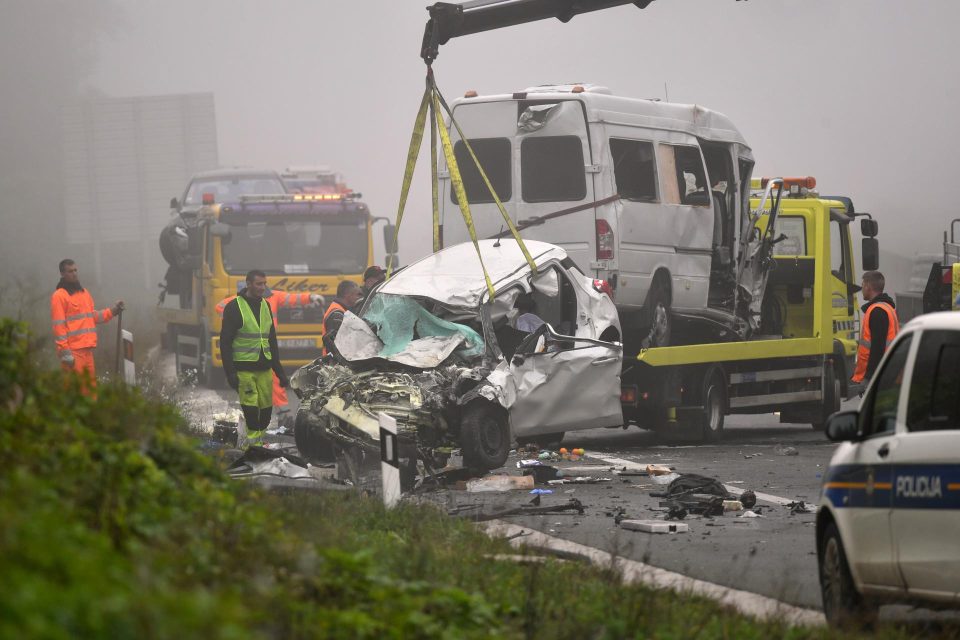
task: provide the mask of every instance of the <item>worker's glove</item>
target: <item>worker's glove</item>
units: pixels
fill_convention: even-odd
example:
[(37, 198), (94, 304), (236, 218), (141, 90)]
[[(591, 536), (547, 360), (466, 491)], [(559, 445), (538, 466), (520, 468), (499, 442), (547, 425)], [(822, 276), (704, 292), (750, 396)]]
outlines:
[(125, 309), (125, 305), (122, 300), (118, 300), (113, 307), (112, 310), (113, 315), (117, 315)]
[(68, 351), (63, 351), (60, 356), (60, 362), (65, 366), (72, 368), (75, 364), (75, 360), (73, 354)]
[(310, 294), (309, 298), (310, 302), (308, 306), (313, 307), (317, 307), (323, 305), (325, 301), (324, 297), (320, 294)]
[(278, 381), (281, 388), (289, 388), (290, 382), (289, 377), (285, 375), (278, 375)]
[(227, 382), (230, 388), (234, 390), (238, 390), (239, 384), (239, 380), (237, 375), (234, 371), (233, 373), (226, 373)]

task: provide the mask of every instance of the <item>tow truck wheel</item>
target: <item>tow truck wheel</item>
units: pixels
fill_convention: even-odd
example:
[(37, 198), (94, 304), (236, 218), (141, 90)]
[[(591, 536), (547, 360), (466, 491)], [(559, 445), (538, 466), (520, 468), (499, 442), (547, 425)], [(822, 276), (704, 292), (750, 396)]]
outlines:
[(878, 611), (876, 606), (864, 600), (854, 584), (838, 529), (832, 521), (826, 526), (818, 546), (819, 574), (824, 612), (829, 625), (841, 627), (869, 627), (875, 622)]
[(826, 422), (830, 415), (840, 410), (841, 404), (842, 387), (840, 377), (836, 374), (833, 364), (828, 362), (825, 365), (823, 384), (823, 395), (820, 415), (819, 419), (811, 423), (812, 428), (817, 431), (824, 431)]
[(474, 470), (487, 471), (501, 467), (506, 461), (509, 452), (511, 441), (508, 416), (502, 408), (486, 401), (475, 400), (464, 407), (461, 420), (460, 435), (464, 466)]
[(707, 442), (717, 442), (722, 436), (726, 407), (726, 386), (724, 373), (720, 369), (715, 367), (705, 376), (702, 397), (703, 406), (698, 417), (699, 425), (703, 440)]
[(294, 426), (294, 437), (298, 452), (304, 458), (311, 462), (335, 462), (336, 454), (331, 442), (323, 433), (325, 428), (329, 422), (330, 416), (324, 412), (319, 415), (314, 414), (307, 406), (301, 406), (296, 415)]

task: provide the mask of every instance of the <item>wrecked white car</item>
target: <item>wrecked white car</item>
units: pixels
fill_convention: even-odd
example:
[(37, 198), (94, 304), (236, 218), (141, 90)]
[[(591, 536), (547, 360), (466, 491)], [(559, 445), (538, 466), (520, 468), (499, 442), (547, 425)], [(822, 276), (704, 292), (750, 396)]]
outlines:
[(603, 282), (587, 278), (560, 247), (538, 241), (525, 243), (538, 270), (532, 271), (515, 240), (481, 240), (479, 247), (496, 296), (491, 301), (475, 248), (469, 242), (444, 249), (403, 269), (371, 294), (359, 315), (348, 313), (336, 337), (332, 354), (298, 370), (291, 383), (301, 399), (295, 430), (298, 448), (307, 459), (330, 459), (336, 452), (380, 459), (378, 412), (383, 412), (397, 419), (400, 460), (439, 469), (453, 449), (461, 449), (465, 467), (483, 471), (503, 466), (513, 440), (559, 441), (565, 431), (622, 425), (620, 400), (621, 332), (617, 314)]

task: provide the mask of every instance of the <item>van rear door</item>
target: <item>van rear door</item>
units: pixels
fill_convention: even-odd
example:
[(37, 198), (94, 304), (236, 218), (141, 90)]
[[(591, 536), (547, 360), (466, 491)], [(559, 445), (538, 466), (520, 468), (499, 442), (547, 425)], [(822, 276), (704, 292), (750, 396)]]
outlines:
[[(577, 100), (534, 99), (458, 104), (453, 112), (464, 133), (469, 138), (513, 221), (523, 227), (521, 237), (553, 243), (565, 249), (570, 257), (585, 270), (597, 260), (596, 247), (597, 228), (592, 203), (594, 199), (593, 174), (587, 169), (593, 164), (583, 103)], [(451, 134), (479, 237), (490, 237), (504, 229), (502, 218), (475, 169), (455, 129)], [(466, 240), (468, 236), (447, 179), (443, 192), (444, 228), (445, 244)], [(503, 164), (509, 149), (509, 175)], [(573, 212), (563, 213), (578, 206), (583, 208)], [(548, 217), (559, 212), (559, 217)]]

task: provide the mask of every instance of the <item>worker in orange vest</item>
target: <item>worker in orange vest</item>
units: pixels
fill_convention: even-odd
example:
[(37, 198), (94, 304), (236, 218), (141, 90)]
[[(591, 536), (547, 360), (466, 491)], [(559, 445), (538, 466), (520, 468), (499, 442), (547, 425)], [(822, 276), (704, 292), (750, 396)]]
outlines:
[(79, 283), (78, 268), (74, 260), (66, 259), (59, 262), (60, 280), (51, 298), (51, 316), (54, 338), (62, 370), (88, 374), (92, 382), (95, 382), (94, 349), (97, 345), (97, 324), (106, 323), (125, 308), (122, 300), (117, 300), (113, 307), (96, 311), (91, 294)]
[[(281, 307), (315, 307), (323, 304), (324, 296), (314, 293), (291, 293), (280, 291), (275, 291), (268, 289), (263, 298), (269, 304), (273, 317), (274, 327), (278, 328), (278, 312)], [(288, 405), (289, 400), (286, 391), (280, 384), (278, 377), (274, 373), (273, 378), (273, 405), (278, 409), (277, 424), (282, 424), (287, 420), (289, 410)], [(232, 295), (220, 301), (214, 308), (222, 319), (226, 305), (238, 296)]]
[(324, 348), (323, 356), (328, 355), (329, 345), (333, 340), (343, 321), (346, 312), (351, 310), (363, 296), (363, 292), (360, 286), (356, 282), (345, 280), (339, 283), (336, 296), (324, 314), (322, 330)]
[(884, 292), (885, 278), (879, 271), (866, 271), (862, 279), (862, 295), (865, 303), (862, 307), (861, 334), (857, 352), (856, 367), (852, 380), (856, 383), (868, 381), (876, 369), (885, 352), (899, 331), (899, 321), (896, 313), (894, 300)]

